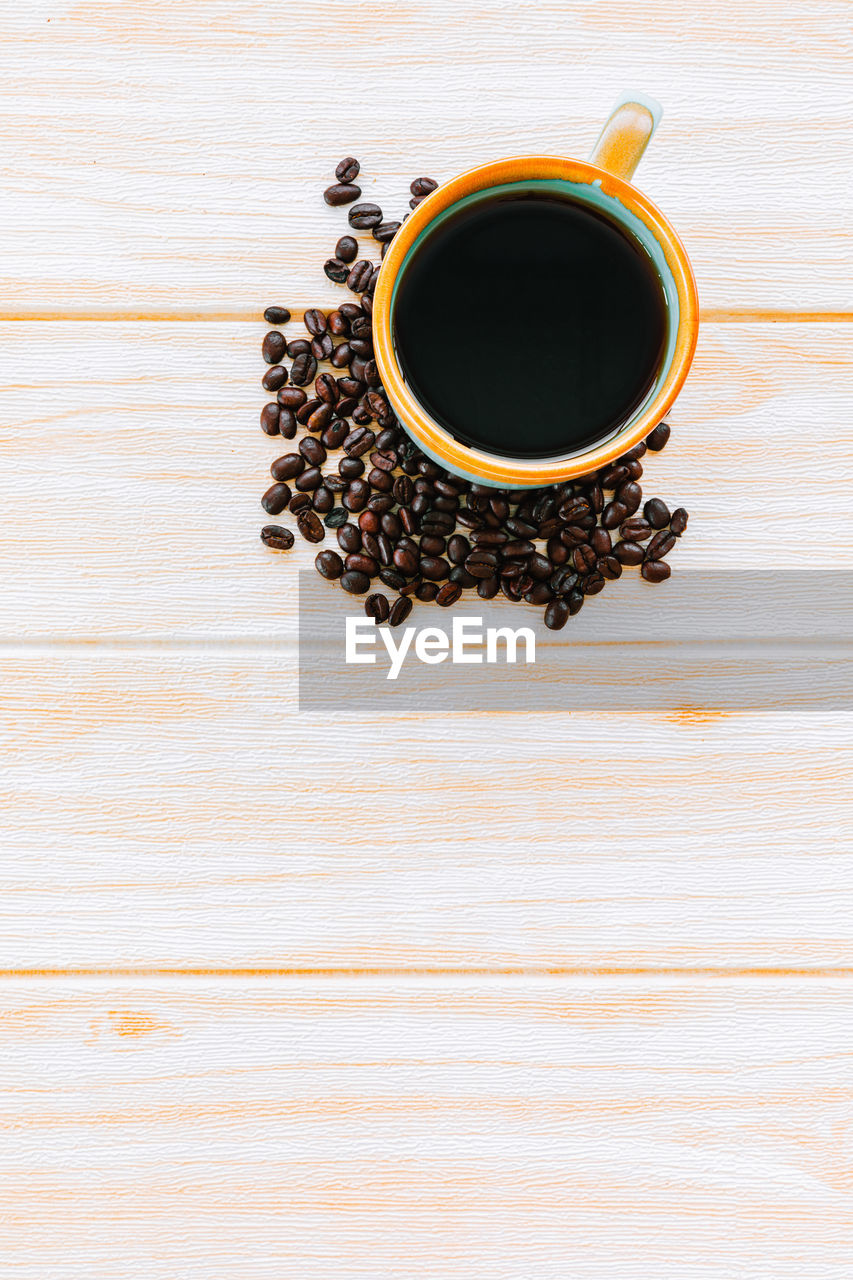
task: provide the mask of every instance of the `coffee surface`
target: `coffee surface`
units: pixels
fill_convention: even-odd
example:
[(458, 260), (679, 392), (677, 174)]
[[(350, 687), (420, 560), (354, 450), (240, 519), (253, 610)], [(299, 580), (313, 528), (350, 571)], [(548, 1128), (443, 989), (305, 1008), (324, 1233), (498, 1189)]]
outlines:
[(394, 308), (394, 340), (399, 363), (411, 390), (432, 416), (463, 443), (498, 455), (546, 457), (575, 452), (609, 436), (644, 399), (660, 367), (666, 331), (666, 303), (650, 257), (620, 227), (596, 211), (567, 199), (526, 195), (489, 199), (455, 215), (430, 232), (401, 276)]

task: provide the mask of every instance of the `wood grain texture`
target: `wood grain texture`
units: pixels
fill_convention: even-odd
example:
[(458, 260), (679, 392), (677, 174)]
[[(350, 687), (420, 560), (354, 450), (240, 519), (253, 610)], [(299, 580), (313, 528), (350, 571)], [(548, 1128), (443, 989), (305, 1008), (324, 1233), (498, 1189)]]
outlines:
[[(0, 379), (5, 386), (0, 456), (0, 573), (4, 586), (0, 635), (7, 638), (179, 637), (200, 641), (238, 637), (280, 641), (296, 635), (295, 569), (312, 565), (315, 549), (302, 542), (285, 558), (266, 551), (257, 535), (266, 518), (260, 506), (271, 460), (294, 446), (262, 435), (257, 416), (268, 395), (260, 388), (262, 324), (131, 324), (52, 323), (47, 351), (42, 325), (8, 324), (0, 328)], [(691, 510), (691, 526), (673, 558), (675, 570), (813, 567), (817, 546), (822, 569), (853, 565), (853, 514), (848, 500), (853, 474), (849, 445), (853, 392), (849, 326), (839, 324), (705, 325), (694, 369), (672, 416), (673, 437), (665, 453), (646, 459), (645, 490)], [(627, 599), (616, 585), (612, 593), (616, 605)]]
[(4, 857), (0, 866), (0, 970), (306, 969), (531, 970), (816, 968), (853, 965), (853, 871), (849, 777), (853, 731), (849, 711), (720, 714), (679, 706), (664, 714), (564, 713), (556, 686), (551, 713), (407, 714), (298, 714), (291, 656), (273, 649), (147, 651), (99, 646), (5, 651), (0, 707), (4, 747), (0, 781)]
[(259, 0), (97, 0), (33, 0), (3, 13), (0, 57), (5, 179), (3, 228), (0, 232), (0, 291), (4, 316), (76, 314), (251, 316), (270, 300), (313, 306), (333, 295), (320, 269), (346, 221), (319, 198), (340, 155), (348, 150), (364, 159), (364, 192), (394, 215), (405, 212), (409, 180), (425, 170), (441, 180), (483, 161), (520, 153), (588, 154), (615, 98), (626, 89), (647, 89), (664, 102), (666, 118), (638, 174), (638, 183), (673, 221), (694, 260), (703, 308), (853, 312), (850, 282), (851, 185), (843, 180), (849, 145), (850, 8), (841, 0), (715, 4), (569, 0), (494, 0), (487, 4), (435, 0), (371, 9), (352, 0), (288, 8), (286, 19)]
[[(648, 464), (645, 487), (692, 510), (676, 574), (710, 568), (851, 567), (850, 20), (844, 0), (737, 3), (425, 0), (373, 10), (352, 0), (275, 9), (256, 0), (33, 0), (0, 13), (1, 188), (0, 335), (0, 1275), (18, 1280), (452, 1280), (841, 1280), (850, 1273), (851, 977), (850, 713), (780, 705), (722, 715), (677, 702), (659, 713), (544, 713), (299, 715), (294, 697), (295, 571), (314, 557), (303, 544), (284, 562), (259, 546), (260, 497), (276, 447), (257, 428), (263, 306), (328, 304), (340, 296), (320, 270), (346, 220), (319, 197), (343, 151), (362, 156), (364, 196), (402, 213), (409, 180), (524, 151), (587, 155), (617, 94), (646, 88), (667, 110), (637, 180), (682, 234), (696, 269), (705, 324), (668, 451)], [(663, 645), (656, 679), (678, 688)]]
[(851, 989), (839, 980), (732, 983), (456, 979), (440, 982), (245, 981), (117, 983), (5, 983), (0, 990), (0, 1037), (4, 1061), (0, 1198), (6, 1273), (25, 1280), (224, 1276), (276, 1280), (489, 1276), (489, 1280), (646, 1280), (650, 1274), (665, 1280), (837, 1280), (848, 1272), (852, 1202), (849, 1166)]

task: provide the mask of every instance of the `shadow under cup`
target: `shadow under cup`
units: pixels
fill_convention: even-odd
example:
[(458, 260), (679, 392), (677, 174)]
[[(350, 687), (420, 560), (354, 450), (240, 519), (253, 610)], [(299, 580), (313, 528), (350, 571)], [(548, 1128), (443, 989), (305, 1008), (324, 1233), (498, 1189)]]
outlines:
[[(627, 437), (660, 392), (674, 363), (681, 318), (678, 287), (665, 252), (652, 229), (617, 196), (604, 191), (600, 179), (585, 183), (553, 178), (489, 185), (456, 201), (433, 216), (415, 238), (398, 267), (393, 281), (388, 315), (396, 368), (410, 395), (435, 430), (485, 459), (512, 466), (517, 472), (515, 487), (525, 484), (525, 470), (531, 470), (529, 484), (541, 483), (535, 473), (538, 463), (561, 464), (610, 446), (617, 453), (620, 437)], [(413, 377), (407, 367), (405, 330), (398, 332), (401, 313), (405, 321), (406, 287), (428, 261), (429, 242), (449, 224), (462, 224), (482, 213), (486, 229), (492, 205), (530, 206), (543, 201), (553, 209), (556, 202), (587, 214), (585, 222), (609, 225), (609, 233), (627, 243), (654, 282), (655, 307), (660, 317), (660, 338), (654, 367), (643, 383), (640, 398), (631, 403), (625, 416), (609, 420), (604, 431), (585, 439), (545, 449), (525, 449), (525, 403), (518, 402), (519, 448), (493, 442), (491, 449), (485, 432), (476, 440), (467, 435), (461, 420), (454, 424), (451, 409), (442, 413), (430, 405), (429, 377)], [(512, 278), (500, 283), (506, 300), (502, 316), (484, 315), (475, 298), (470, 299), (470, 324), (494, 326), (496, 395), (500, 395), (501, 370), (512, 357), (512, 334), (536, 324), (536, 318), (519, 309)], [(419, 447), (444, 466), (447, 462), (414, 430)], [(481, 472), (467, 470), (454, 462), (452, 469), (477, 482), (484, 478)], [(533, 356), (528, 379), (532, 385), (537, 373)], [(465, 359), (462, 347), (453, 358)], [(552, 352), (549, 367), (555, 367)]]

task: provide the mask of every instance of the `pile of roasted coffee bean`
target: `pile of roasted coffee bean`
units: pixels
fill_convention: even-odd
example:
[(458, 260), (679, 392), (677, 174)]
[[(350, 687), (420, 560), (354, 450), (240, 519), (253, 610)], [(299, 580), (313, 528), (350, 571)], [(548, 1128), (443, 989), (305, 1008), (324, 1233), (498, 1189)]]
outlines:
[[(400, 625), (412, 610), (412, 598), (449, 607), (471, 588), (484, 600), (497, 596), (545, 608), (545, 625), (557, 631), (627, 566), (638, 566), (647, 582), (663, 582), (672, 572), (666, 558), (686, 529), (689, 514), (681, 507), (672, 512), (660, 498), (642, 499), (642, 456), (665, 447), (671, 431), (666, 422), (603, 470), (563, 484), (536, 489), (500, 490), (461, 478), (428, 459), (403, 431), (385, 395), (372, 351), (372, 300), (380, 265), (359, 255), (355, 237), (344, 234), (324, 268), (329, 279), (343, 284), (359, 301), (346, 301), (327, 314), (313, 307), (304, 314), (305, 337), (287, 339), (279, 330), (292, 319), (286, 307), (270, 306), (263, 317), (273, 328), (263, 339), (262, 354), (268, 366), (261, 385), (277, 397), (261, 409), (261, 426), (268, 435), (298, 441), (294, 450), (275, 459), (270, 469), (274, 481), (261, 500), (270, 517), (289, 510), (303, 539), (318, 544), (333, 530), (340, 550), (322, 549), (314, 560), (317, 571), (353, 595), (366, 595), (365, 612), (379, 622)], [(349, 224), (356, 231), (370, 230), (382, 256), (402, 222), (386, 220), (378, 205), (359, 202), (359, 162), (349, 156), (336, 167), (337, 182), (323, 193), (328, 205), (349, 205)], [(270, 549), (287, 550), (295, 544), (292, 531), (275, 523), (262, 528), (261, 539)], [(423, 176), (411, 183), (411, 209), (438, 185)], [(370, 589), (378, 580), (394, 597)]]

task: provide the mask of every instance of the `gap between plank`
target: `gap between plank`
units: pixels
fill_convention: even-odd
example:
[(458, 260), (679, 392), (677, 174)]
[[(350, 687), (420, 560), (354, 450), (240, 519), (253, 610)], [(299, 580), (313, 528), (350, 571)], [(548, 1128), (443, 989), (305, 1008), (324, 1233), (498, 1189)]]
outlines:
[[(264, 323), (261, 308), (244, 307), (224, 310), (183, 308), (179, 309), (149, 310), (142, 308), (125, 307), (92, 310), (71, 307), (59, 312), (54, 308), (45, 306), (26, 309), (0, 309), (0, 323), (48, 323), (85, 322), (196, 323), (200, 321), (234, 323)], [(818, 311), (768, 310), (745, 308), (700, 309), (700, 323), (845, 323), (853, 321), (853, 311)], [(298, 321), (303, 319), (305, 308), (293, 307), (292, 318)]]
[(0, 980), (36, 979), (121, 978), (135, 979), (174, 978), (196, 979), (219, 978), (247, 979), (252, 978), (315, 979), (358, 978), (364, 977), (384, 979), (509, 979), (570, 979), (628, 978), (672, 980), (697, 978), (720, 979), (853, 978), (853, 966), (782, 967), (776, 966), (727, 967), (723, 966), (672, 967), (596, 966), (551, 966), (467, 967), (461, 966), (367, 967), (164, 966), (83, 966), (49, 967), (0, 968)]

